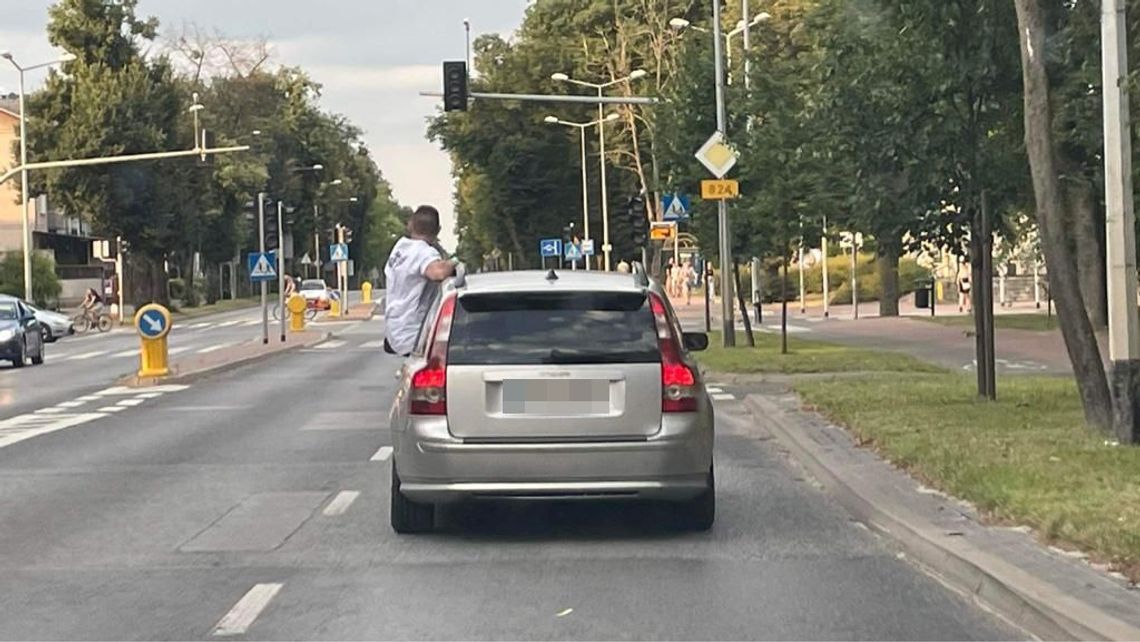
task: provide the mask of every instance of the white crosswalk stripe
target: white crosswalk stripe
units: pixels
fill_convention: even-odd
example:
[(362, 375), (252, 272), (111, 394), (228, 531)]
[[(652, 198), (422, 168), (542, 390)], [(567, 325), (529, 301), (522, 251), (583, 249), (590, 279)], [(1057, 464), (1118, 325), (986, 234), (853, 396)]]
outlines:
[(130, 349), (132, 350), (127, 350), (111, 355), (111, 358), (124, 358), (136, 356), (140, 353), (139, 349)]
[(366, 349), (373, 349), (382, 348), (384, 343), (383, 340), (376, 340), (363, 343), (358, 347)]
[(171, 355), (180, 354), (191, 350), (191, 347), (182, 346), (180, 347), (172, 348), (168, 350), (168, 354)]
[(230, 343), (224, 343), (206, 347), (198, 350), (196, 354), (206, 354), (229, 347), (234, 344)]
[(208, 328), (213, 326), (215, 324), (212, 322), (200, 322), (202, 323), (197, 323), (186, 326), (187, 329), (203, 329)]
[(257, 325), (262, 323), (262, 321), (257, 319), (252, 320), (246, 321), (241, 324), (243, 326), (250, 326)]
[(331, 340), (313, 347), (316, 349), (327, 350), (339, 348), (345, 345), (347, 343), (342, 340)]
[(107, 350), (100, 350), (71, 356), (66, 360), (85, 360), (107, 354)]
[(232, 321), (225, 322), (219, 323), (215, 326), (219, 328), (230, 327), (243, 323), (243, 320), (236, 320)]

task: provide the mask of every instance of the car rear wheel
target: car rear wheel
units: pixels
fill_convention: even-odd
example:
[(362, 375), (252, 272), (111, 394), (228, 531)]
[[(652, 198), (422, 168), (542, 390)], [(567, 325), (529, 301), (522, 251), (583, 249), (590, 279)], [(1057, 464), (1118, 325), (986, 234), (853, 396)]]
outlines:
[(45, 360), (45, 348), (42, 342), (37, 353), (31, 357), (31, 361), (33, 365), (42, 365)]
[(715, 478), (713, 469), (711, 466), (708, 475), (708, 487), (695, 498), (686, 502), (680, 506), (677, 515), (679, 527), (685, 530), (698, 531), (706, 531), (711, 528), (715, 520)]
[(56, 340), (50, 327), (45, 324), (42, 328), (42, 335), (44, 343), (50, 343)]
[(429, 532), (434, 528), (435, 508), (432, 504), (425, 504), (409, 501), (400, 491), (400, 479), (392, 462), (390, 515), (392, 528), (398, 533), (403, 534), (424, 533)]

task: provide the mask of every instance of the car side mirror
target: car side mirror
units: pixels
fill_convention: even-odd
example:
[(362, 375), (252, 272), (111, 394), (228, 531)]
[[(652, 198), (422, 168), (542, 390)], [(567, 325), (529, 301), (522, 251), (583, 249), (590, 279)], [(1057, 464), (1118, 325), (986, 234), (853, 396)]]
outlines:
[(685, 332), (683, 335), (683, 343), (686, 350), (693, 351), (703, 351), (707, 349), (709, 344), (708, 335), (702, 332)]

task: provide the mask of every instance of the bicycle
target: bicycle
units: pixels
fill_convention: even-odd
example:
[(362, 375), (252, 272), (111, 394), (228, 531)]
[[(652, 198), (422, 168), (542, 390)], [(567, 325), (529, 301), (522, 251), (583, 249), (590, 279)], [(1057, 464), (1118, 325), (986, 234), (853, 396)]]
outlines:
[[(305, 313), (306, 320), (313, 321), (317, 316), (319, 311), (314, 307), (307, 307)], [(281, 306), (278, 302), (272, 309), (272, 316), (273, 320), (277, 321), (281, 320)], [(289, 318), (287, 314), (286, 321)]]
[(104, 333), (110, 331), (114, 324), (112, 317), (107, 312), (100, 312), (97, 316), (92, 310), (82, 310), (72, 318), (72, 321), (75, 332), (81, 334), (89, 331), (92, 327), (96, 327), (99, 331)]

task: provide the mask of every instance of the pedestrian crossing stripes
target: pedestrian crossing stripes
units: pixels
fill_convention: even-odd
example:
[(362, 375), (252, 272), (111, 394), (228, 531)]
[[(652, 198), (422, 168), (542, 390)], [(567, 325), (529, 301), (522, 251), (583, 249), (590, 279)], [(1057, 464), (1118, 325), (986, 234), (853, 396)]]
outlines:
[(331, 340), (314, 346), (314, 349), (329, 350), (339, 348), (344, 346), (348, 342), (341, 340)]
[(365, 349), (374, 349), (383, 348), (384, 340), (376, 340), (363, 343), (358, 347)]

